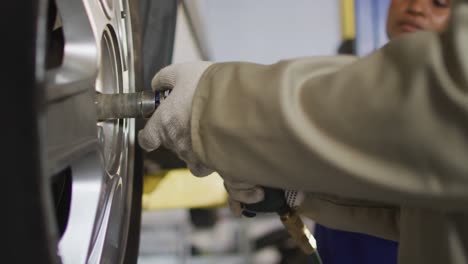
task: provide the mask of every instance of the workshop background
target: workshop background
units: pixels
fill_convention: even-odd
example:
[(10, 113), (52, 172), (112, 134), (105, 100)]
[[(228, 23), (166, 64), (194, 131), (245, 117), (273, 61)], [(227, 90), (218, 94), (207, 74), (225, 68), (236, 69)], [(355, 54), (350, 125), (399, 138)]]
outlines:
[[(200, 60), (220, 61), (246, 61), (269, 64), (283, 59), (307, 56), (334, 55), (338, 53), (365, 55), (386, 43), (387, 39), (384, 28), (389, 0), (297, 0), (293, 1), (277, 0), (187, 0), (180, 3), (178, 9), (175, 42), (172, 59), (176, 63)], [(242, 219), (233, 217), (226, 206), (226, 195), (220, 177), (215, 175), (200, 179), (195, 178), (179, 163), (161, 161), (157, 153), (145, 158), (145, 179), (139, 263), (145, 264), (196, 263), (297, 263), (307, 263), (305, 257), (291, 242), (276, 215), (258, 216), (254, 219)], [(306, 224), (313, 230), (314, 224), (310, 219)]]

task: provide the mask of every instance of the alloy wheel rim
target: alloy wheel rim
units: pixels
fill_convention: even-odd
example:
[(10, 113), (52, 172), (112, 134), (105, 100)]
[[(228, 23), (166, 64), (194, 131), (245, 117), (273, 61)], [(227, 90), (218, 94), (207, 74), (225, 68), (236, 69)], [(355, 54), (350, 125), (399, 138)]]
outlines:
[[(72, 171), (72, 193), (67, 227), (58, 244), (58, 253), (64, 263), (117, 263), (122, 262), (125, 252), (130, 214), (132, 193), (135, 128), (135, 122), (131, 118), (105, 122), (97, 122), (91, 105), (84, 105), (77, 121), (85, 123), (88, 128), (89, 148), (67, 155), (66, 161), (54, 161), (47, 165), (49, 174), (53, 174), (67, 165)], [(110, 0), (86, 0), (78, 1), (56, 0), (65, 39), (63, 62), (60, 66), (46, 72), (47, 101), (52, 102), (69, 99), (79, 94), (108, 93), (126, 93), (135, 91), (135, 69), (132, 63), (134, 57), (131, 25), (128, 1)], [(54, 157), (54, 149), (48, 147), (49, 157)], [(90, 135), (94, 125), (94, 140)], [(54, 136), (49, 136), (49, 141), (54, 141)], [(55, 115), (50, 115), (46, 118), (54, 119)]]

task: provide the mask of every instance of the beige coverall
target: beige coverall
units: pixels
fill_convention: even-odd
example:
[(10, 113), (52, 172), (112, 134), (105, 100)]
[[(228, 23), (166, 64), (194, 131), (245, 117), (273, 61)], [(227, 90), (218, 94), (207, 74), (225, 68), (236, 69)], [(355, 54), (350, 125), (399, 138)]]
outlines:
[(193, 101), (192, 124), (192, 138), (194, 150), (201, 160), (226, 177), (263, 185), (302, 190), (308, 195), (299, 209), (303, 214), (326, 226), (334, 228), (370, 234), (400, 242), (399, 264), (430, 263), (468, 263), (468, 1), (459, 1), (455, 7), (449, 31), (442, 34), (423, 32), (412, 34), (393, 41), (368, 57), (357, 60), (351, 57), (312, 58), (284, 61), (271, 65), (240, 63), (227, 63), (215, 64), (206, 71), (199, 84)]

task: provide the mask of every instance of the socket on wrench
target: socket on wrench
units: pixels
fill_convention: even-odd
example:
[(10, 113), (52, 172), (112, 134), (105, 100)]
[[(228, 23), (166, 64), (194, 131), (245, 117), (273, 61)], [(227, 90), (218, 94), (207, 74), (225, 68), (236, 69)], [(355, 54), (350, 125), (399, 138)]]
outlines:
[(95, 97), (95, 103), (97, 110), (97, 117), (99, 121), (105, 120), (127, 118), (149, 118), (159, 105), (162, 100), (167, 97), (170, 91), (168, 89), (167, 91), (161, 92), (146, 91), (134, 93), (120, 94), (107, 94), (97, 93)]

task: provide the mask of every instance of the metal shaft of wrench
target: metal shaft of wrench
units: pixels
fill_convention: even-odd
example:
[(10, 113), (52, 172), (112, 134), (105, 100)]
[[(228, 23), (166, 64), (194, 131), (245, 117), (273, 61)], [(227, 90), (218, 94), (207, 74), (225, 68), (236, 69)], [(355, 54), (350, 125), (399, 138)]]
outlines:
[(95, 103), (97, 111), (97, 120), (105, 120), (125, 118), (149, 118), (157, 108), (162, 100), (168, 96), (169, 92), (168, 90), (161, 92), (145, 91), (141, 92), (122, 94), (107, 94), (97, 93), (95, 97)]

